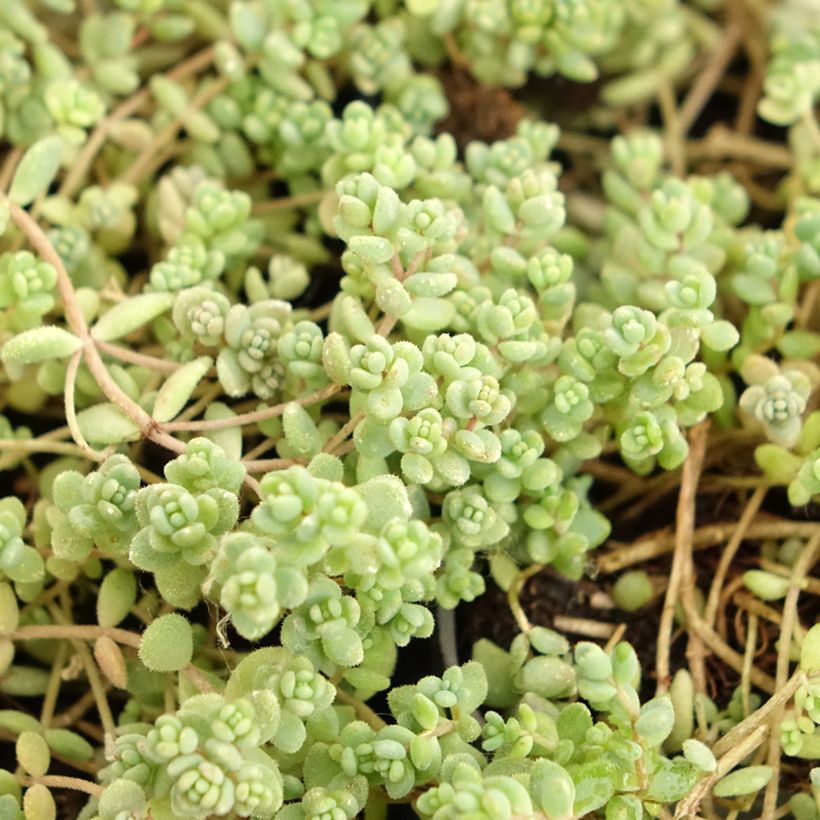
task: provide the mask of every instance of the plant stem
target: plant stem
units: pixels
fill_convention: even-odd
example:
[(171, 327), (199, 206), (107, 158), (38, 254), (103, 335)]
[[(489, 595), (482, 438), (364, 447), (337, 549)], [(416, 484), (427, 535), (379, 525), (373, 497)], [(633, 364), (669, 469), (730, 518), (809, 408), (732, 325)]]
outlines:
[(220, 77), (192, 98), (184, 112), (179, 116), (174, 118), (168, 125), (155, 135), (153, 140), (143, 148), (132, 165), (121, 176), (119, 181), (133, 184), (137, 184), (150, 172), (152, 164), (158, 151), (173, 143), (178, 132), (183, 126), (186, 115), (203, 107), (226, 89), (230, 83), (229, 77)]
[(292, 458), (278, 458), (268, 459), (250, 460), (243, 462), (249, 474), (259, 474), (284, 469), (295, 464), (306, 464), (308, 460), (298, 457)]
[(83, 352), (79, 350), (70, 357), (66, 372), (64, 402), (65, 415), (68, 427), (72, 437), (86, 456), (93, 461), (103, 461), (110, 454), (110, 450), (102, 451), (97, 451), (89, 445), (82, 432), (77, 421), (75, 405), (76, 378)]
[(57, 648), (52, 666), (48, 687), (44, 696), (43, 701), (40, 718), (40, 722), (44, 727), (48, 727), (54, 715), (54, 711), (61, 687), (62, 679), (61, 675), (67, 659), (68, 653), (67, 643), (61, 642)]
[(161, 429), (168, 431), (206, 431), (231, 428), (240, 425), (246, 425), (281, 416), (290, 404), (296, 404), (307, 406), (323, 401), (333, 396), (342, 389), (342, 385), (331, 384), (306, 396), (266, 408), (223, 419), (183, 421), (161, 424)]
[(22, 781), (24, 785), (30, 785), (39, 784), (50, 788), (67, 789), (84, 792), (90, 795), (97, 796), (102, 794), (104, 787), (94, 782), (75, 777), (58, 775), (47, 775), (37, 778), (26, 778)]
[[(696, 581), (692, 544), (692, 535), (694, 531), (697, 495), (695, 487), (688, 502), (684, 524), (678, 526), (676, 549), (678, 544), (683, 544), (684, 560), (684, 574), (681, 586), (681, 598), (685, 612), (696, 611), (694, 594)], [(704, 644), (697, 630), (688, 630), (686, 654), (695, 688), (699, 694), (706, 695), (707, 687)], [(696, 460), (699, 473), (702, 469), (708, 432), (708, 422), (704, 422), (692, 431), (692, 448), (697, 450)], [(694, 704), (699, 728), (704, 735), (709, 729), (702, 698), (698, 698)]]
[(56, 728), (63, 728), (75, 724), (82, 715), (89, 710), (94, 703), (93, 693), (88, 691), (70, 706), (62, 712), (56, 715), (51, 724)]
[(718, 780), (734, 768), (737, 764), (743, 760), (763, 742), (768, 731), (766, 726), (758, 726), (733, 747), (730, 747), (723, 757), (719, 759), (716, 771), (712, 774), (700, 780), (690, 794), (679, 803), (675, 812), (674, 818), (685, 818), (694, 817), (701, 802)]
[(787, 170), (792, 168), (794, 161), (791, 151), (787, 147), (768, 142), (754, 137), (747, 136), (730, 131), (725, 125), (719, 124), (712, 127), (704, 139), (688, 142), (688, 155), (693, 159), (730, 157), (736, 159), (756, 162), (766, 167)]
[(142, 353), (107, 342), (97, 341), (95, 343), (100, 351), (114, 358), (152, 370), (172, 374), (181, 367), (181, 363), (170, 361)]
[(534, 564), (522, 571), (516, 576), (507, 593), (508, 604), (515, 619), (522, 633), (527, 634), (532, 629), (532, 625), (529, 620), (524, 611), (520, 601), (520, 595), (527, 581), (533, 576), (544, 570), (544, 564)]
[[(123, 102), (98, 124), (87, 140), (60, 186), (59, 196), (73, 197), (81, 182), (83, 176), (105, 143), (115, 125), (135, 113), (140, 107), (151, 99), (150, 88), (144, 87)], [(167, 78), (178, 80), (203, 70), (212, 64), (214, 55), (214, 46), (208, 46), (180, 63), (166, 73)]]
[(727, 546), (723, 551), (710, 588), (704, 615), (704, 619), (710, 626), (714, 625), (720, 599), (720, 595), (726, 575), (743, 540), (767, 493), (767, 488), (761, 487), (756, 490), (749, 500)]
[[(94, 696), (96, 706), (105, 735), (113, 739), (116, 735), (116, 725), (107, 698), (106, 686), (103, 682), (96, 663), (86, 643), (79, 639), (71, 639), (72, 644), (83, 665), (90, 688)], [(62, 609), (55, 604), (48, 605), (48, 610), (54, 620), (63, 626), (71, 626), (71, 609), (67, 591), (61, 594)]]
[(60, 257), (40, 227), (25, 210), (9, 202), (11, 217), (43, 259), (53, 266), (57, 273), (57, 287), (63, 302), (66, 319), (71, 329), (83, 342), (83, 352), (87, 365), (104, 394), (126, 414), (138, 427), (143, 437), (148, 438), (163, 447), (177, 453), (184, 452), (186, 445), (160, 430), (156, 421), (136, 402), (123, 391), (110, 375), (103, 362), (98, 349), (90, 334), (86, 321), (75, 295), (73, 285)]
[[(797, 619), (797, 604), (801, 589), (801, 582), (810, 571), (816, 559), (820, 545), (820, 531), (807, 542), (794, 565), (789, 588), (783, 606), (783, 618), (780, 632), (776, 671), (776, 686), (778, 690), (782, 689), (786, 682), (788, 675), (792, 636)], [(772, 815), (777, 804), (781, 751), (778, 727), (783, 718), (785, 701), (772, 712), (767, 763), (774, 773), (766, 788), (763, 807), (762, 816), (767, 817)]]
[(140, 646), (140, 635), (123, 629), (93, 625), (59, 624), (48, 624), (44, 625), (29, 625), (21, 626), (11, 634), (11, 640), (20, 641), (39, 639), (76, 640), (91, 641), (103, 636), (109, 637), (118, 643), (136, 648)]
[(338, 685), (336, 687), (336, 694), (337, 700), (353, 707), (359, 717), (377, 731), (388, 724), (370, 707), (365, 703), (358, 699)]
[(76, 639), (72, 643), (81, 659), (92, 692), (94, 696), (97, 709), (105, 735), (112, 738), (116, 738), (116, 724), (107, 699), (106, 686), (103, 682), (95, 661), (86, 643)]
[(222, 395), (222, 387), (218, 381), (205, 386), (195, 402), (184, 409), (177, 417), (182, 421), (186, 421), (198, 415), (202, 412)]
[(685, 147), (682, 129), (673, 86), (668, 78), (664, 77), (660, 79), (658, 90), (658, 100), (665, 128), (666, 141), (666, 147), (673, 173), (677, 176), (683, 176), (686, 170)]
[(0, 460), (0, 469), (4, 468), (6, 461), (5, 456), (15, 452), (36, 453), (49, 453), (59, 455), (82, 455), (83, 451), (78, 444), (51, 440), (47, 440), (43, 437), (33, 439), (0, 439), (0, 450), (4, 455), (4, 459)]
[(442, 656), (442, 660), (445, 668), (458, 665), (459, 661), (458, 657), (455, 612), (453, 609), (446, 609), (439, 604), (436, 611), (436, 626), (438, 634), (440, 651)]
[(191, 664), (188, 664), (183, 671), (183, 672), (200, 692), (207, 693), (215, 692), (214, 688), (200, 670)]
[(691, 87), (679, 111), (679, 125), (682, 134), (687, 134), (705, 105), (712, 96), (718, 84), (725, 73), (739, 45), (742, 31), (741, 27), (735, 23), (730, 23), (725, 29), (723, 38), (716, 47), (706, 67), (701, 73)]
[(732, 595), (732, 599), (737, 606), (745, 610), (778, 626), (782, 623), (782, 616), (777, 610), (765, 604), (753, 595), (749, 593), (739, 590)]
[(311, 205), (319, 202), (328, 191), (324, 190), (317, 190), (275, 199), (267, 200), (256, 204), (253, 209), (254, 214), (259, 215), (283, 209), (299, 207)]
[[(739, 674), (742, 674), (743, 666), (743, 656), (727, 645), (717, 632), (704, 621), (694, 609), (686, 612), (687, 624), (687, 629), (696, 629), (701, 639), (708, 649)], [(775, 680), (770, 676), (754, 666), (750, 671), (750, 677), (755, 686), (772, 695), (776, 690)]]
[(17, 146), (9, 151), (0, 170), (0, 191), (6, 191), (10, 184), (17, 166), (24, 153), (23, 147)]
[[(657, 693), (661, 694), (667, 690), (671, 681), (669, 662), (669, 655), (675, 607), (679, 597), (693, 609), (694, 569), (692, 563), (692, 535), (694, 531), (694, 521), (697, 486), (704, 458), (709, 421), (698, 424), (691, 432), (689, 454), (684, 464), (677, 511), (674, 556), (659, 626), (656, 663)], [(700, 680), (695, 683), (703, 687), (703, 680), (699, 670)]]
[(751, 671), (754, 661), (754, 657), (757, 645), (758, 616), (753, 613), (749, 613), (746, 640), (746, 646), (743, 659), (743, 668), (741, 678), (741, 701), (744, 718), (749, 717), (750, 709)]
[(819, 675), (807, 676), (799, 669), (769, 700), (715, 743), (712, 750), (715, 755), (722, 755), (737, 744), (744, 737), (757, 728), (767, 723), (772, 712), (790, 700), (794, 695), (797, 689), (808, 680), (819, 680)]
[(334, 453), (337, 447), (342, 444), (349, 435), (354, 432), (359, 423), (364, 419), (364, 411), (357, 411), (348, 421), (332, 438), (328, 440), (323, 449), (323, 452), (330, 453)]
[[(641, 540), (633, 545), (622, 547), (598, 558), (598, 570), (602, 573), (615, 573), (627, 567), (651, 560), (673, 550), (674, 546), (674, 534), (664, 534)], [(816, 522), (801, 522), (779, 519), (765, 519), (751, 524), (746, 533), (746, 539), (751, 540), (784, 539), (792, 537), (799, 538), (809, 538), (816, 532), (817, 526)], [(693, 548), (701, 550), (717, 546), (726, 542), (738, 526), (738, 522), (732, 521), (706, 525), (699, 528), (693, 533)]]
[(267, 437), (243, 455), (242, 460), (245, 461), (252, 462), (273, 449), (275, 445), (275, 439)]

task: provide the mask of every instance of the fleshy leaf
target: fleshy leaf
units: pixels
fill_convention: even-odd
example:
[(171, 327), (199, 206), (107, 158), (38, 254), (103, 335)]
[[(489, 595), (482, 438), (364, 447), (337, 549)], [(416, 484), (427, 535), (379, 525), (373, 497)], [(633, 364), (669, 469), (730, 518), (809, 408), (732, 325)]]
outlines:
[(132, 296), (115, 305), (102, 316), (91, 329), (91, 336), (98, 341), (110, 342), (123, 337), (140, 327), (152, 321), (173, 307), (175, 294), (166, 292), (155, 292)]
[(21, 159), (13, 178), (9, 193), (9, 200), (21, 206), (26, 206), (47, 189), (54, 179), (59, 169), (63, 151), (63, 142), (60, 137), (53, 135), (43, 138), (32, 145), (25, 153)]
[(2, 347), (2, 360), (8, 364), (15, 365), (24, 365), (37, 363), (55, 359), (63, 359), (72, 355), (82, 347), (82, 342), (77, 336), (57, 326), (44, 326), (25, 331), (13, 337)]
[(162, 385), (157, 394), (153, 410), (153, 417), (160, 423), (172, 420), (182, 410), (201, 381), (213, 364), (212, 357), (204, 356), (187, 363), (170, 375)]

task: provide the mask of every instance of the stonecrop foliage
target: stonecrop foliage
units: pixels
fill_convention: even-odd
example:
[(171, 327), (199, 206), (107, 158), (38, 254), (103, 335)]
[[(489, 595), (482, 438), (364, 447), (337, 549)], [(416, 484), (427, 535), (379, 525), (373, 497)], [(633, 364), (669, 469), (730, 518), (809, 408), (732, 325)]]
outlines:
[[(0, 5), (0, 403), (0, 677), (2, 741), (15, 743), (16, 761), (0, 772), (1, 820), (248, 817), (305, 820), (399, 817), (400, 804), (431, 820), (495, 820), (709, 816), (820, 817), (820, 769), (800, 764), (820, 757), (820, 627), (801, 619), (797, 596), (817, 596), (820, 537), (805, 520), (820, 498), (820, 126), (820, 12), (814, 2), (784, 4), (764, 20), (762, 2), (704, 0), (1, 0)], [(519, 597), (530, 577), (581, 581), (673, 550), (672, 571), (663, 579), (636, 568), (618, 578), (609, 603), (631, 613), (666, 593), (654, 670), (614, 628), (573, 644), (557, 624), (538, 623)], [(674, 537), (658, 536), (644, 559), (600, 549), (613, 530), (599, 485), (626, 495), (681, 487)], [(693, 527), (698, 474), (739, 450), (755, 454), (744, 475), (722, 475), (729, 492), (754, 491), (741, 520), (716, 539)], [(440, 127), (455, 100), (452, 77), (477, 88), (504, 89), (518, 125), (487, 141)], [(453, 609), (480, 600), (492, 584), (505, 595), (518, 629), (502, 647), (483, 637), (464, 658)], [(754, 75), (741, 95), (737, 127), (686, 139), (742, 44)], [(746, 532), (764, 545), (731, 586), (755, 621), (740, 652), (715, 622), (731, 557)], [(446, 662), (396, 681), (397, 658), (436, 633)], [(726, 542), (726, 564), (697, 588), (691, 549)], [(777, 669), (755, 667), (757, 629), (776, 619)], [(561, 111), (567, 81), (598, 84), (588, 111)], [(737, 688), (729, 699), (706, 687), (704, 655), (711, 653)], [(788, 147), (752, 136), (755, 115), (788, 131)], [(690, 649), (669, 661), (674, 605)], [(778, 517), (754, 518), (768, 489), (782, 499)], [(742, 161), (780, 173), (777, 192), (768, 189)], [(560, 74), (556, 102), (537, 93)]]

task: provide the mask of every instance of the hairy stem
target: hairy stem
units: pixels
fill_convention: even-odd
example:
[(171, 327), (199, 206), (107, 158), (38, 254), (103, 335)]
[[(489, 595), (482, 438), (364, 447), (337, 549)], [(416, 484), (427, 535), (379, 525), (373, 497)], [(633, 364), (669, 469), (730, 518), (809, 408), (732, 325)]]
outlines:
[(140, 635), (123, 629), (93, 625), (61, 624), (47, 624), (45, 625), (27, 625), (19, 627), (10, 636), (13, 641), (21, 641), (39, 639), (78, 640), (90, 641), (105, 636), (109, 637), (118, 643), (136, 648), (140, 646)]
[(38, 784), (51, 788), (64, 789), (79, 791), (95, 796), (101, 795), (104, 790), (103, 786), (93, 782), (79, 778), (69, 776), (55, 775), (47, 775), (37, 778), (23, 778), (22, 783), (27, 786)]
[(291, 401), (282, 403), (266, 408), (223, 419), (181, 421), (162, 424), (161, 429), (168, 431), (206, 431), (233, 428), (237, 426), (253, 424), (282, 415), (290, 404), (296, 404), (307, 406), (323, 401), (333, 396), (342, 389), (342, 385), (331, 384), (313, 393)]
[(345, 704), (353, 707), (359, 717), (377, 731), (387, 725), (387, 724), (372, 708), (362, 701), (356, 698), (340, 686), (336, 685), (336, 696), (338, 700)]
[(127, 395), (114, 380), (106, 368), (99, 351), (90, 333), (87, 323), (77, 300), (73, 285), (60, 257), (43, 231), (25, 210), (9, 202), (11, 217), (43, 259), (53, 266), (57, 273), (57, 287), (62, 299), (66, 320), (74, 334), (83, 342), (83, 354), (89, 369), (106, 397), (120, 408), (139, 428), (143, 436), (178, 454), (186, 450), (183, 443), (160, 430), (154, 419), (136, 402)]

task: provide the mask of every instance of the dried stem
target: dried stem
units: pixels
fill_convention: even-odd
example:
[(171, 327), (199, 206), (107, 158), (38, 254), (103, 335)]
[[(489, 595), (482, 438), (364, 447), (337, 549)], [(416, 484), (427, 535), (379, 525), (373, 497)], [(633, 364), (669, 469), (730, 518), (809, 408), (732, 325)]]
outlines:
[(678, 804), (674, 815), (675, 819), (694, 817), (701, 802), (718, 780), (733, 769), (738, 764), (763, 743), (768, 730), (766, 726), (758, 726), (744, 737), (741, 741), (731, 748), (719, 759), (716, 771), (711, 775), (700, 780), (691, 793)]
[[(806, 682), (807, 678), (804, 672), (798, 671), (764, 704), (754, 711), (750, 716), (734, 727), (725, 735), (717, 741), (712, 749), (715, 755), (722, 755), (739, 743), (741, 739), (759, 727), (767, 724), (772, 713), (792, 698), (800, 685)], [(818, 675), (812, 678), (817, 679)]]
[[(686, 610), (687, 629), (697, 631), (699, 637), (710, 651), (717, 656), (728, 666), (741, 676), (743, 668), (743, 656), (729, 646), (714, 629), (707, 624), (694, 609)], [(772, 695), (776, 690), (775, 679), (755, 667), (750, 670), (751, 679), (755, 686)]]
[(690, 450), (684, 465), (677, 511), (674, 558), (661, 616), (657, 644), (657, 658), (656, 662), (657, 690), (659, 694), (666, 691), (670, 683), (669, 655), (675, 607), (680, 595), (683, 602), (693, 604), (694, 570), (692, 564), (692, 535), (694, 531), (694, 521), (697, 486), (703, 462), (709, 422), (703, 422), (692, 429), (690, 437)]
[[(694, 490), (688, 503), (682, 528), (679, 524), (677, 533), (676, 552), (680, 543), (683, 554), (684, 573), (680, 591), (682, 601), (685, 611), (695, 610), (694, 592), (696, 581), (692, 544), (692, 535), (694, 531), (696, 495)], [(705, 695), (707, 689), (704, 644), (696, 630), (689, 630), (686, 654), (696, 691)], [(708, 432), (708, 424), (704, 423), (693, 430), (691, 448), (696, 451), (696, 465), (692, 469), (702, 469)], [(697, 700), (696, 709), (699, 727), (705, 732), (707, 728), (707, 722), (701, 698)], [(684, 491), (681, 487), (681, 497)]]
[(745, 610), (778, 626), (782, 623), (782, 615), (775, 609), (765, 604), (755, 596), (743, 591), (739, 590), (732, 595), (733, 602), (740, 608)]
[(749, 716), (750, 708), (751, 672), (754, 662), (755, 653), (757, 645), (757, 638), (758, 616), (754, 613), (749, 613), (746, 641), (746, 646), (743, 661), (743, 668), (741, 676), (741, 700), (744, 718)]
[(687, 151), (690, 159), (709, 158), (730, 158), (754, 162), (769, 168), (789, 170), (795, 161), (790, 150), (786, 147), (731, 131), (724, 124), (717, 124), (711, 128), (706, 137), (702, 140), (690, 141), (687, 145)]
[[(797, 619), (797, 604), (801, 589), (801, 582), (810, 571), (817, 557), (820, 546), (820, 530), (806, 544), (794, 565), (789, 589), (783, 605), (783, 618), (780, 633), (776, 672), (776, 688), (781, 690), (786, 682), (788, 675), (792, 637)], [(765, 792), (762, 817), (772, 816), (777, 804), (781, 752), (778, 728), (784, 716), (785, 701), (772, 712), (767, 764), (774, 770)]]
[(715, 49), (707, 65), (691, 87), (679, 111), (679, 126), (682, 133), (686, 134), (690, 129), (700, 113), (713, 94), (716, 88), (726, 71), (740, 43), (742, 27), (734, 23), (730, 23), (725, 30), (723, 37)]
[(729, 569), (739, 548), (767, 493), (767, 488), (761, 487), (755, 491), (748, 502), (727, 546), (723, 551), (711, 585), (705, 609), (704, 619), (710, 626), (714, 625), (723, 584)]
[[(651, 560), (674, 550), (675, 534), (663, 534), (653, 537), (647, 538), (633, 545), (620, 547), (598, 558), (598, 570), (602, 573), (615, 573), (625, 568)], [(763, 520), (752, 523), (746, 533), (747, 540), (756, 540), (812, 537), (816, 531), (818, 525), (814, 522), (800, 522), (778, 519)], [(732, 521), (707, 525), (697, 529), (693, 534), (693, 548), (697, 550), (707, 549), (725, 543), (738, 526), (738, 522)]]

